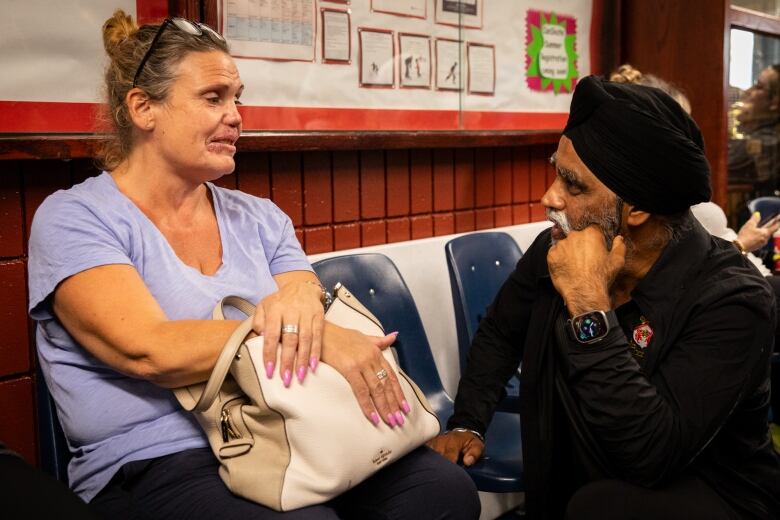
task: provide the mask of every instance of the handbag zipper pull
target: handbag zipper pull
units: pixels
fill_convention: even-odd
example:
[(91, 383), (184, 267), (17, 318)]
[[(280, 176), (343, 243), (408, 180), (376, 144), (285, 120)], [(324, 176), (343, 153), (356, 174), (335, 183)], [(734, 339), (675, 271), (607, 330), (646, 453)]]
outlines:
[(221, 430), (222, 434), (223, 442), (228, 442), (230, 438), (235, 439), (240, 438), (240, 435), (234, 430), (229, 412), (227, 409), (223, 409), (221, 415)]
[(221, 423), (221, 430), (223, 442), (228, 442), (228, 434), (227, 419), (228, 415), (226, 410), (222, 410), (220, 421)]

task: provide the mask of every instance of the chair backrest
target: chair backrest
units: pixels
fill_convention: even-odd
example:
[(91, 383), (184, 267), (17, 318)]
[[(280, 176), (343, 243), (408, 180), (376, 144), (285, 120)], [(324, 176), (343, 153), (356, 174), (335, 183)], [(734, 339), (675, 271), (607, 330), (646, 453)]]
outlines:
[(481, 232), (461, 236), (451, 240), (445, 246), (446, 255), (455, 311), (461, 371), (465, 368), (469, 347), (480, 322), (502, 285), (514, 269), (522, 254), (521, 249), (509, 234), (502, 232)]
[(750, 200), (747, 204), (749, 210), (751, 214), (757, 211), (761, 213), (762, 217), (762, 220), (767, 218), (779, 212), (780, 212), (780, 197), (766, 196)]
[(452, 411), (452, 401), (443, 388), (420, 316), (410, 292), (399, 271), (387, 256), (375, 253), (367, 254), (354, 254), (328, 258), (314, 263), (313, 267), (323, 284), (330, 289), (340, 282), (380, 320), (386, 332), (399, 331), (398, 338), (393, 346), (396, 350), (401, 367), (416, 383), (427, 397), (442, 422), (448, 419)]
[(50, 394), (43, 374), (38, 363), (36, 378), (36, 395), (39, 455), (41, 469), (67, 485), (68, 481), (68, 466), (71, 456), (65, 436), (59, 421), (55, 404)]

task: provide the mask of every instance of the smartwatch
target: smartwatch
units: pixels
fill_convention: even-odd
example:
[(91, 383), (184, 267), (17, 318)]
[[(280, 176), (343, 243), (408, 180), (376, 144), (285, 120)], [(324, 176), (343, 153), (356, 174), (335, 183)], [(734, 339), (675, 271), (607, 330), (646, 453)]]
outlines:
[(615, 312), (612, 310), (606, 311), (597, 310), (584, 313), (567, 320), (567, 329), (571, 337), (578, 342), (584, 344), (589, 344), (597, 342), (604, 338), (611, 330), (619, 325)]

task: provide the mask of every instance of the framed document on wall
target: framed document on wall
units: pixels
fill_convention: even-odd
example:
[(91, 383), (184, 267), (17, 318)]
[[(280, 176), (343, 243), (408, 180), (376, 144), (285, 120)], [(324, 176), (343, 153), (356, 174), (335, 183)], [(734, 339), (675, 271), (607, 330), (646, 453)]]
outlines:
[(432, 65), (430, 36), (407, 33), (399, 33), (398, 37), (399, 45), (399, 69), (400, 87), (405, 88), (419, 88), (430, 89), (431, 85), (431, 71)]
[(359, 79), (361, 87), (384, 88), (393, 88), (395, 83), (394, 50), (394, 35), (392, 31), (388, 30), (365, 28), (358, 28), (359, 39), (360, 71)]
[(461, 70), (463, 65), (460, 54), (461, 42), (457, 40), (441, 39), (437, 39), (435, 43), (436, 51), (436, 88), (439, 90), (451, 90), (456, 91), (461, 90)]

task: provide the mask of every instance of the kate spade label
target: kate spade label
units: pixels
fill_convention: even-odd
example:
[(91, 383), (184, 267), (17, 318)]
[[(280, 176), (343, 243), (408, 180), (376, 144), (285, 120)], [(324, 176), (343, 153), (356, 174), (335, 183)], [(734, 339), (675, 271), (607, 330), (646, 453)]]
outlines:
[(388, 461), (392, 451), (393, 450), (385, 448), (381, 448), (378, 452), (372, 459), (373, 463), (378, 466)]

